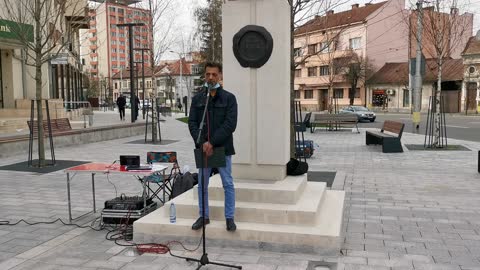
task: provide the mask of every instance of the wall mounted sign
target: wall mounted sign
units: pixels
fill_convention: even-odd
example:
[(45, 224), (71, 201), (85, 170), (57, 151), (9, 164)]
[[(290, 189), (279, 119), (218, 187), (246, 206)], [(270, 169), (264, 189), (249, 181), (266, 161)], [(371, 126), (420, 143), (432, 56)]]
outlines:
[(259, 68), (268, 62), (273, 50), (273, 39), (271, 35), (264, 27), (253, 25), (247, 25), (241, 29), (233, 36), (233, 49), (235, 57), (242, 67)]
[(5, 20), (1, 20), (0, 18), (0, 38), (4, 38), (20, 40), (20, 37), (23, 37), (26, 41), (33, 42), (34, 40), (33, 30), (33, 26), (28, 24), (18, 23), (11, 21)]

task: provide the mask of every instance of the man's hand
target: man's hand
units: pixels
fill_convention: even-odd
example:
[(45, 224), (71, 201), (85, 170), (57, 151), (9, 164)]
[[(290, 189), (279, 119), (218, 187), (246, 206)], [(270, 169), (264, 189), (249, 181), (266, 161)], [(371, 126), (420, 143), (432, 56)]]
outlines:
[(208, 142), (205, 142), (203, 145), (203, 152), (207, 155), (205, 156), (210, 157), (212, 154), (213, 156), (213, 145)]

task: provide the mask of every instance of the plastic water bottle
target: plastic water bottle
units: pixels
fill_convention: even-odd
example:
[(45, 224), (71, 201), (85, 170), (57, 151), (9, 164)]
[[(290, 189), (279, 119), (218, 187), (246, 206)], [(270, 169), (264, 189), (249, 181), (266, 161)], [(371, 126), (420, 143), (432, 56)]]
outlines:
[(176, 223), (176, 211), (175, 204), (172, 202), (170, 206), (170, 223)]

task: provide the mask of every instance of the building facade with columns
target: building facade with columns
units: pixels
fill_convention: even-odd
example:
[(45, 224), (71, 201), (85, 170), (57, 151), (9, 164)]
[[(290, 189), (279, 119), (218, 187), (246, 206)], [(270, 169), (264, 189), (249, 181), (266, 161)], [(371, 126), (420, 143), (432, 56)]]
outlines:
[(467, 113), (471, 112), (480, 113), (480, 30), (476, 36), (471, 37), (467, 43), (466, 47), (462, 54), (464, 69), (464, 81), (462, 85), (462, 111)]
[[(67, 0), (63, 1), (46, 1), (44, 5), (52, 5), (43, 9), (43, 13), (48, 9), (49, 14), (42, 18), (44, 26), (41, 30), (44, 34), (42, 36), (45, 45), (42, 51), (46, 52), (51, 47), (50, 53), (43, 56), (45, 62), (42, 66), (42, 98), (49, 99), (56, 109), (60, 111), (64, 110), (64, 101), (81, 100), (82, 90), (82, 69), (79, 56), (79, 29), (86, 27), (87, 0)], [(15, 5), (23, 5), (25, 0), (20, 1), (0, 1), (0, 118), (25, 118), (30, 116), (30, 100), (36, 99), (36, 88), (34, 59), (35, 53), (32, 49), (34, 38), (34, 20), (29, 16), (20, 18), (12, 11), (16, 10)], [(24, 6), (26, 14), (33, 14), (34, 10), (30, 7)], [(20, 33), (17, 29), (24, 29), (27, 33)], [(68, 65), (71, 67), (68, 72), (63, 67)]]

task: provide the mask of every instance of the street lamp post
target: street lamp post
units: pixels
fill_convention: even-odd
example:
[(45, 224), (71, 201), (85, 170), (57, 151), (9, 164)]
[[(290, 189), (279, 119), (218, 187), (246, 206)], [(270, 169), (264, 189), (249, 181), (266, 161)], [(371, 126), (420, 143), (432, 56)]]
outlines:
[(135, 96), (133, 79), (134, 77), (134, 70), (133, 61), (134, 63), (133, 54), (133, 45), (134, 47), (133, 38), (133, 27), (138, 26), (143, 26), (146, 24), (142, 23), (127, 23), (125, 24), (117, 24), (117, 27), (126, 27), (128, 28), (129, 36), (129, 54), (130, 76), (130, 92), (131, 114), (131, 122), (134, 123), (135, 121), (135, 116), (136, 112), (134, 108), (135, 104), (135, 101), (134, 94)]
[[(170, 50), (170, 52), (178, 54), (180, 59), (180, 91), (182, 95), (182, 99), (183, 97), (183, 63), (183, 59), (182, 54), (184, 53), (180, 53)], [(187, 97), (188, 95), (187, 101), (185, 104), (185, 116), (188, 116), (188, 109), (187, 111), (188, 105), (188, 100), (190, 99), (190, 95), (188, 87), (187, 89)]]
[[(143, 119), (145, 119), (145, 83), (144, 66), (144, 52), (146, 51), (150, 51), (150, 49), (148, 48), (136, 48), (133, 50), (141, 51), (142, 53), (142, 61), (140, 62), (135, 62), (138, 64), (142, 63), (142, 82), (143, 100), (143, 108), (142, 106)], [(138, 75), (138, 70), (137, 73)], [(153, 73), (153, 70), (152, 71)]]

